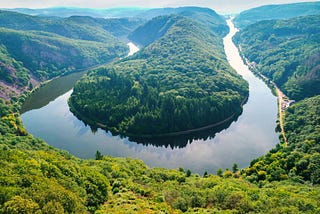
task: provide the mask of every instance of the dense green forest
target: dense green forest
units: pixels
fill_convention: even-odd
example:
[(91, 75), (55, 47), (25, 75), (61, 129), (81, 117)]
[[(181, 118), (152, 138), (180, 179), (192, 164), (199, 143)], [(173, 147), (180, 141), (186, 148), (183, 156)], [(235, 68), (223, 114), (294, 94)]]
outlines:
[[(63, 74), (84, 69), (109, 62), (116, 58), (125, 56), (128, 51), (128, 46), (117, 38), (125, 37), (139, 25), (143, 21), (139, 19), (98, 19), (87, 17), (72, 17), (68, 18), (46, 17), (39, 17), (4, 11), (0, 11), (0, 85), (1, 90), (0, 97), (5, 98), (19, 94), (27, 89), (31, 89), (40, 82), (57, 76)], [(112, 28), (113, 25), (117, 25), (117, 28)]]
[(292, 179), (298, 182), (309, 181), (315, 184), (320, 184), (320, 113), (320, 95), (303, 100), (288, 108), (285, 114), (284, 126), (288, 142), (288, 147), (284, 147), (278, 146), (266, 155), (251, 162), (250, 167), (244, 170), (244, 175), (251, 181), (260, 182), (268, 181)]
[(249, 26), (236, 35), (235, 40), (241, 47), (244, 55), (251, 62), (255, 62), (256, 70), (276, 83), (285, 93), (291, 99), (299, 100), (316, 95), (320, 94), (320, 46), (320, 15), (315, 16), (309, 16), (294, 18), (287, 20), (280, 20), (262, 21)]
[[(225, 23), (225, 19), (214, 11), (206, 8), (182, 7), (183, 8), (169, 9), (171, 8), (157, 9), (144, 12), (147, 14), (160, 14), (154, 18), (152, 22), (148, 22), (144, 25), (142, 25), (129, 35), (128, 38), (136, 44), (143, 46), (147, 46), (148, 45), (157, 39), (165, 35), (172, 25), (174, 24), (174, 20), (165, 18), (163, 15), (168, 14), (176, 14), (193, 19), (210, 29), (220, 36), (225, 36), (229, 30)], [(150, 17), (146, 15), (142, 16)]]
[(259, 21), (265, 20), (280, 19), (287, 19), (301, 16), (314, 15), (320, 14), (320, 2), (301, 2), (303, 3), (286, 4), (272, 5), (268, 5), (254, 8), (244, 11), (237, 15), (234, 19), (235, 26), (242, 29), (249, 25), (250, 25)]
[(133, 56), (114, 63), (109, 66), (92, 71), (88, 75), (75, 85), (70, 101), (72, 109), (77, 115), (91, 125), (102, 124), (101, 126), (116, 133), (140, 136), (155, 136), (197, 128), (219, 122), (233, 116), (241, 111), (241, 105), (248, 94), (248, 87), (246, 82), (233, 70), (229, 66), (223, 51), (222, 38), (205, 26), (179, 15), (156, 17), (132, 33), (132, 37), (141, 36), (141, 32), (147, 33), (152, 39), (147, 43), (151, 43)]
[[(251, 63), (252, 70), (262, 74), (276, 83), (290, 98), (299, 101), (285, 111), (284, 116), (284, 129), (289, 146), (279, 145), (268, 153), (260, 158), (253, 160), (248, 168), (242, 171), (242, 175), (246, 177), (249, 181), (261, 184), (272, 181), (277, 181), (291, 179), (297, 182), (303, 182), (307, 181), (318, 185), (320, 181), (320, 157), (319, 153), (320, 131), (320, 52), (319, 46), (320, 42), (320, 15), (293, 18), (286, 20), (271, 20), (258, 22), (249, 26), (242, 30), (236, 35), (235, 40), (241, 47), (244, 57), (248, 58)], [(283, 136), (281, 135), (279, 140), (283, 141)]]
[[(95, 160), (85, 160), (77, 158), (66, 152), (56, 149), (27, 133), (21, 121), (19, 113), (20, 107), (26, 95), (5, 100), (0, 99), (0, 213), (16, 214), (53, 213), (217, 213), (320, 213), (320, 147), (320, 97), (319, 93), (315, 96), (301, 100), (286, 110), (284, 123), (288, 141), (288, 147), (279, 145), (264, 156), (252, 161), (248, 168), (240, 169), (235, 164), (228, 169), (219, 169), (216, 176), (207, 173), (203, 175), (193, 174), (190, 170), (181, 168), (177, 169), (149, 168), (141, 161), (128, 158), (117, 158), (104, 156), (97, 150)], [(211, 102), (232, 102), (247, 95), (247, 86), (227, 65), (221, 43), (221, 38), (208, 29), (181, 16), (164, 16), (164, 20), (172, 19), (176, 21), (165, 34), (143, 49), (140, 53), (113, 64), (112, 66), (94, 70), (79, 83), (79, 89), (87, 86), (86, 95), (103, 95), (116, 96), (126, 101), (130, 110), (138, 102), (145, 103), (147, 107), (154, 108), (163, 99), (168, 104), (174, 103), (176, 109), (185, 111), (179, 105), (188, 103), (191, 99), (198, 99), (204, 104), (196, 107), (200, 109)], [(310, 31), (318, 32), (316, 21), (320, 17), (313, 16), (306, 18), (291, 19), (292, 25), (283, 21), (275, 22), (264, 22), (265, 27), (261, 34), (269, 27), (272, 33), (276, 24), (282, 34), (274, 34), (272, 39), (281, 46), (282, 42), (303, 39), (308, 35), (309, 39), (320, 42)], [(34, 38), (35, 42), (46, 45), (54, 51), (54, 44), (79, 42), (79, 48), (84, 43), (96, 44), (97, 41), (81, 41), (56, 35), (52, 38), (53, 33), (29, 31), (24, 32), (25, 36)], [(0, 63), (1, 73), (7, 64), (14, 67), (16, 74), (12, 77), (2, 74), (3, 79), (20, 78), (14, 80), (17, 85), (24, 77), (25, 64), (15, 58), (3, 44), (0, 48)], [(305, 78), (310, 79), (310, 69), (318, 75), (311, 78), (318, 79), (319, 69), (315, 64), (319, 62), (318, 54), (306, 56), (309, 60), (288, 50), (297, 49), (297, 46), (289, 46), (285, 55), (278, 55), (277, 60), (293, 61), (302, 57), (302, 66), (310, 66), (305, 68)], [(1, 28), (2, 35), (14, 35), (18, 40), (23, 34), (18, 30)], [(287, 31), (283, 31), (286, 23), (289, 31), (296, 26), (300, 33), (289, 38), (284, 36)], [(299, 93), (302, 98), (311, 96), (308, 88), (303, 87)], [(306, 44), (306, 47), (315, 48), (306, 40), (301, 40), (299, 44)], [(265, 36), (260, 45), (269, 44), (269, 37)], [(307, 54), (312, 53), (308, 49), (301, 45), (301, 50)], [(255, 48), (256, 53), (263, 54), (264, 49)], [(207, 94), (213, 94), (215, 99), (210, 98), (206, 101)], [(175, 45), (172, 40), (187, 43)], [(178, 62), (173, 70), (171, 60)], [(244, 53), (250, 47), (242, 45)], [(198, 78), (204, 78), (205, 81), (194, 81)], [(290, 78), (299, 78), (299, 73)], [(218, 91), (226, 88), (231, 88), (226, 91)], [(95, 100), (99, 105), (103, 101)], [(107, 101), (116, 102), (115, 98)], [(173, 57), (170, 51), (175, 51)], [(102, 92), (101, 87), (107, 87)], [(189, 76), (194, 72), (196, 76)], [(114, 105), (121, 110), (121, 106)]]

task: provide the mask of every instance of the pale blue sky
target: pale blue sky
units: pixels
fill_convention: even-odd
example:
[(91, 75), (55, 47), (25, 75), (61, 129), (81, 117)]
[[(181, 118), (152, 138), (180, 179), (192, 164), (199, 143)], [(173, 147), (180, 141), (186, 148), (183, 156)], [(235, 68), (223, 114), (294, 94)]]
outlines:
[[(224, 13), (237, 12), (250, 8), (262, 5), (273, 4), (291, 3), (298, 2), (305, 2), (302, 0), (0, 0), (0, 8), (15, 8), (19, 7), (34, 8), (44, 8), (49, 7), (68, 6), (77, 7), (98, 8), (121, 7), (127, 6), (148, 7), (167, 7), (188, 6), (192, 5), (212, 8), (218, 12)], [(318, 1), (316, 0), (309, 0), (312, 1)]]

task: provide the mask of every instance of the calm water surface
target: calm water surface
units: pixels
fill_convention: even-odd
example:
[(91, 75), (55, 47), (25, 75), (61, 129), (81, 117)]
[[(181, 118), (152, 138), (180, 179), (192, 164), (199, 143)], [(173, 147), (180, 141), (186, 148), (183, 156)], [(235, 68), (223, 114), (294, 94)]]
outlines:
[[(205, 171), (215, 173), (218, 168), (231, 168), (234, 162), (238, 163), (239, 167), (244, 167), (248, 166), (251, 160), (262, 155), (275, 146), (278, 141), (278, 136), (275, 132), (276, 121), (277, 117), (277, 101), (265, 84), (254, 76), (243, 63), (240, 57), (237, 49), (232, 42), (231, 38), (236, 32), (231, 22), (227, 21), (232, 31), (224, 39), (225, 49), (228, 59), (232, 67), (239, 73), (249, 82), (250, 93), (248, 101), (245, 105), (242, 113), (237, 119), (237, 121), (227, 124), (229, 127), (221, 131), (224, 127), (221, 128), (219, 133), (214, 133), (218, 130), (210, 130), (205, 133), (200, 133), (199, 140), (189, 140), (184, 137), (180, 138), (174, 139), (174, 144), (166, 142), (166, 140), (155, 140), (151, 143), (139, 143), (118, 136), (114, 136), (110, 133), (100, 129), (94, 132), (87, 126), (70, 112), (67, 103), (74, 81), (65, 81), (57, 87), (43, 87), (29, 99), (39, 100), (42, 97), (50, 97), (50, 101), (43, 102), (43, 107), (34, 101), (27, 101), (23, 107), (24, 111), (21, 117), (26, 128), (29, 132), (35, 136), (43, 139), (49, 144), (57, 148), (63, 149), (68, 151), (76, 156), (83, 158), (94, 158), (95, 153), (98, 149), (102, 154), (118, 157), (129, 157), (141, 159), (150, 167), (158, 167), (175, 168), (182, 167), (201, 174)], [(68, 92), (56, 92), (64, 87)]]

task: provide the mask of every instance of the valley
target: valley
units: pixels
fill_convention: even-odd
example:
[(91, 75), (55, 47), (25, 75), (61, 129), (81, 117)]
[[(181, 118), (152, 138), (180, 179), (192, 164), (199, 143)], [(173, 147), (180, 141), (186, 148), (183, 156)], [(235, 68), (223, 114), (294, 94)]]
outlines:
[[(301, 3), (264, 6), (243, 11), (233, 19), (226, 18), (207, 8), (192, 7), (141, 9), (130, 8), (98, 10), (72, 8), (36, 9), (15, 9), (20, 12), (0, 10), (0, 87), (0, 213), (319, 213), (320, 153), (319, 37), (320, 2)], [(296, 101), (282, 109), (283, 102), (274, 95), (277, 88)], [(38, 14), (42, 16), (27, 15), (22, 13)], [(53, 17), (44, 13), (58, 15)]]

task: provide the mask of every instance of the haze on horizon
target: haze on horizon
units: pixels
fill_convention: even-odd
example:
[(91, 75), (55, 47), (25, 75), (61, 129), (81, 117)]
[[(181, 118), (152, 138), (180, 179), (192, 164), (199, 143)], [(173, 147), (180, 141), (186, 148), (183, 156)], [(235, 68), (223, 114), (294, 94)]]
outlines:
[[(148, 0), (114, 0), (110, 1), (92, 0), (91, 1), (85, 0), (5, 0), (0, 1), (0, 8), (37, 8), (60, 7), (71, 7), (94, 8), (100, 8), (123, 7), (137, 7), (156, 8), (167, 7), (190, 6), (195, 6), (208, 7), (213, 9), (221, 13), (235, 13), (251, 8), (264, 5), (273, 4), (281, 4), (303, 2), (307, 2), (303, 0), (200, 0), (196, 1), (190, 0), (160, 0), (156, 1)], [(309, 2), (314, 2), (320, 0), (310, 0)]]

